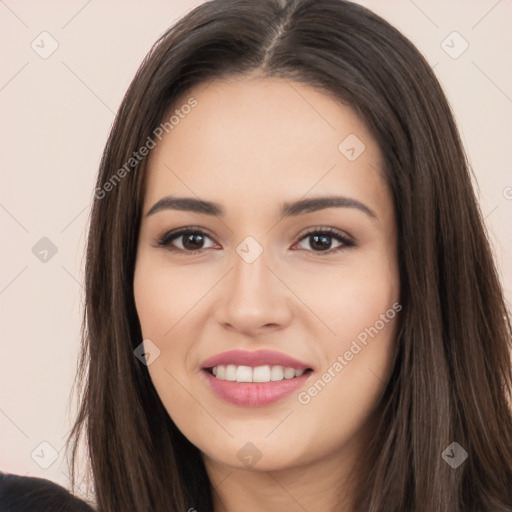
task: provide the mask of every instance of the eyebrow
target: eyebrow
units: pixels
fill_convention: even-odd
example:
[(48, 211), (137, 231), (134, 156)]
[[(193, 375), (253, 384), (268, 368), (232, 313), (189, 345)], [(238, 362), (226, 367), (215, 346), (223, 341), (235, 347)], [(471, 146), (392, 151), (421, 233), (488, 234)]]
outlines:
[[(355, 208), (363, 212), (372, 218), (377, 218), (375, 212), (366, 205), (355, 199), (342, 196), (326, 196), (283, 203), (281, 210), (281, 217), (290, 217), (335, 207)], [(158, 212), (165, 210), (174, 210), (194, 212), (214, 216), (224, 216), (224, 209), (219, 203), (186, 197), (180, 197), (166, 196), (155, 203), (150, 209), (146, 215), (148, 217)]]

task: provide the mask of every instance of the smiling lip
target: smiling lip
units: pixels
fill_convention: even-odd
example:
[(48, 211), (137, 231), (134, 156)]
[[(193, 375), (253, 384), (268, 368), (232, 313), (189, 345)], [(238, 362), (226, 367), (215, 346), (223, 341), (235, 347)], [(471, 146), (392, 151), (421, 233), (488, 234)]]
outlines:
[(310, 377), (312, 372), (307, 372), (299, 377), (278, 381), (274, 381), (263, 383), (243, 383), (218, 379), (204, 369), (202, 372), (212, 390), (217, 396), (230, 403), (241, 406), (260, 407), (276, 402), (302, 387), (306, 381)]
[(312, 372), (308, 371), (298, 377), (276, 381), (261, 383), (247, 383), (217, 379), (209, 370), (215, 366), (233, 364), (237, 366), (246, 366), (255, 367), (264, 365), (289, 367), (299, 370), (313, 369), (311, 367), (293, 358), (278, 352), (265, 350), (251, 351), (232, 350), (212, 357), (202, 363), (202, 372), (211, 390), (219, 397), (226, 401), (236, 405), (256, 407), (264, 406), (278, 401), (302, 387), (309, 378)]
[(276, 366), (290, 367), (301, 370), (305, 370), (311, 367), (299, 361), (284, 354), (278, 352), (267, 350), (251, 351), (235, 350), (231, 350), (212, 357), (203, 362), (200, 366), (204, 369), (208, 369), (216, 366), (232, 364), (239, 366), (243, 365), (253, 367), (261, 366), (265, 365)]

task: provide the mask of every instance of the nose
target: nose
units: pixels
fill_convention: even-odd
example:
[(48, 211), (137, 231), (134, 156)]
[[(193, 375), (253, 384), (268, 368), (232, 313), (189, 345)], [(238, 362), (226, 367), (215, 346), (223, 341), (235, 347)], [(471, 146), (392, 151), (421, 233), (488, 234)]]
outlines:
[(236, 253), (234, 255), (234, 264), (232, 269), (224, 279), (223, 287), (219, 291), (219, 300), (216, 307), (216, 321), (226, 329), (235, 331), (252, 337), (259, 336), (273, 330), (283, 329), (290, 323), (292, 316), (292, 302), (293, 294), (274, 269), (268, 265), (265, 250), (255, 261), (249, 263)]

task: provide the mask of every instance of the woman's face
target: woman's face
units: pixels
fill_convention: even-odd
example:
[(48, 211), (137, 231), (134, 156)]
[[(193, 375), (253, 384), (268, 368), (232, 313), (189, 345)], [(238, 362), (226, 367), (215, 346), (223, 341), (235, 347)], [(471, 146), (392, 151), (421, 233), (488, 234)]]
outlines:
[(371, 432), (371, 419), (390, 373), (399, 305), (396, 223), (390, 194), (383, 178), (382, 156), (374, 139), (355, 113), (318, 90), (288, 80), (244, 77), (197, 86), (174, 106), (177, 116), (150, 154), (134, 281), (135, 300), (147, 352), (151, 353), (148, 368), (153, 384), (170, 416), (186, 437), (203, 452), (207, 466), (260, 470), (275, 470), (331, 461), (334, 466), (356, 460)]

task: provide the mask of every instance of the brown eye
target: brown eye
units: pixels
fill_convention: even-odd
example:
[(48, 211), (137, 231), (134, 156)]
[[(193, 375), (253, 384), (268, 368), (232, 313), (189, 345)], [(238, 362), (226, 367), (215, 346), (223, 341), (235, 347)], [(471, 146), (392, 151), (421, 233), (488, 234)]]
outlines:
[(210, 248), (205, 246), (206, 240), (211, 240), (207, 234), (199, 230), (185, 229), (168, 233), (162, 237), (162, 239), (158, 242), (158, 246), (165, 247), (170, 250), (178, 252), (183, 252), (191, 254), (202, 251), (203, 249)]
[[(157, 246), (162, 247), (174, 252), (186, 254), (196, 254), (215, 246), (210, 236), (203, 231), (198, 229), (185, 228), (167, 233), (158, 241)], [(305, 234), (296, 245), (305, 244), (300, 248), (314, 253), (321, 254), (330, 254), (341, 251), (354, 246), (355, 244), (348, 236), (332, 228), (317, 228)], [(206, 245), (209, 239), (211, 242), (210, 246)], [(333, 243), (338, 243), (333, 248)]]
[[(326, 228), (324, 229), (316, 229), (315, 231), (311, 231), (305, 234), (301, 239), (301, 243), (305, 242), (306, 247), (301, 247), (304, 249), (319, 253), (327, 253), (329, 254), (340, 251), (355, 245), (354, 242), (345, 235), (331, 228)], [(333, 238), (338, 244), (332, 249)]]

